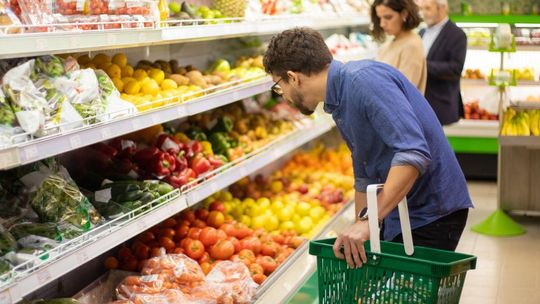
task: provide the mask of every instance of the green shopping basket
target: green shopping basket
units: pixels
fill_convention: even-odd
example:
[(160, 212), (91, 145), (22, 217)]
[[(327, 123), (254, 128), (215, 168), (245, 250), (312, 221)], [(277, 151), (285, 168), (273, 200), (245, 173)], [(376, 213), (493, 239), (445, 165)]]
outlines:
[(417, 246), (413, 248), (406, 198), (398, 206), (404, 244), (379, 241), (379, 229), (377, 221), (377, 191), (383, 185), (369, 185), (367, 191), (367, 197), (370, 232), (370, 242), (366, 242), (364, 246), (368, 260), (360, 269), (350, 269), (344, 260), (336, 258), (332, 248), (336, 239), (316, 240), (310, 242), (309, 253), (317, 257), (317, 264), (319, 295), (319, 303), (324, 304), (330, 303), (343, 304), (395, 304), (399, 303), (408, 304), (429, 304), (433, 303), (458, 304), (467, 271), (476, 267), (476, 256)]

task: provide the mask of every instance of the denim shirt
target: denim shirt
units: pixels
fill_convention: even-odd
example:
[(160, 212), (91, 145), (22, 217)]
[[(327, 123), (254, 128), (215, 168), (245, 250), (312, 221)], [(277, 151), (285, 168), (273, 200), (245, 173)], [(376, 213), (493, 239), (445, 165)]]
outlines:
[[(344, 64), (334, 60), (329, 69), (324, 110), (332, 115), (341, 134), (352, 152), (355, 181), (355, 189), (360, 192), (365, 192), (368, 184), (384, 183), (392, 166), (401, 165), (413, 165), (421, 174), (407, 195), (410, 219), (412, 229), (421, 227), (458, 210), (472, 207), (465, 178), (454, 154), (432, 108), (423, 96), (402, 74), (392, 67), (383, 63), (365, 60)], [(398, 211), (396, 207), (384, 220), (384, 239), (390, 241), (401, 233)]]

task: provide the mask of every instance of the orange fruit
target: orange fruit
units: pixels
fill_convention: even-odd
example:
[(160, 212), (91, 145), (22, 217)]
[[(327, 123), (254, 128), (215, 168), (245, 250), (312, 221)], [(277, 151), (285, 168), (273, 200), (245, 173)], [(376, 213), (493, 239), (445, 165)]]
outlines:
[(119, 92), (123, 92), (124, 83), (123, 82), (120, 78), (112, 78), (112, 80), (115, 86)]
[(107, 67), (106, 71), (109, 76), (109, 77), (114, 78), (119, 78), (122, 76), (121, 73), (121, 69), (118, 65), (114, 64), (111, 64), (111, 65)]
[(122, 73), (122, 77), (132, 77), (134, 72), (134, 68), (129, 65), (128, 65), (121, 67)]
[(150, 95), (155, 96), (159, 93), (160, 89), (159, 85), (158, 84), (155, 80), (151, 79), (150, 79), (143, 84), (142, 89), (142, 93)]
[(130, 95), (134, 95), (139, 93), (141, 89), (140, 83), (135, 80), (130, 80), (129, 82), (125, 83), (123, 88), (125, 93)]
[(112, 59), (112, 63), (113, 63), (119, 66), (120, 67), (125, 67), (127, 64), (127, 56), (126, 58), (125, 54), (119, 53), (117, 54), (115, 54)]

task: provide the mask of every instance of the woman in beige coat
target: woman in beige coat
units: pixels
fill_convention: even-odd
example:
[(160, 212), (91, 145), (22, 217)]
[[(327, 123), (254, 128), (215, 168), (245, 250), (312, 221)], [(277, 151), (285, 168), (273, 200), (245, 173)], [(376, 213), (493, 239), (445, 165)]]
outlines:
[[(425, 90), (427, 78), (427, 70), (423, 47), (422, 39), (413, 30), (420, 24), (421, 20), (418, 13), (419, 9), (413, 0), (375, 0), (371, 7), (371, 19), (373, 24), (372, 35), (374, 39), (380, 42), (386, 41), (382, 46), (376, 58), (377, 60), (393, 66), (405, 75), (419, 90), (423, 94)], [(388, 34), (393, 38), (386, 39)]]

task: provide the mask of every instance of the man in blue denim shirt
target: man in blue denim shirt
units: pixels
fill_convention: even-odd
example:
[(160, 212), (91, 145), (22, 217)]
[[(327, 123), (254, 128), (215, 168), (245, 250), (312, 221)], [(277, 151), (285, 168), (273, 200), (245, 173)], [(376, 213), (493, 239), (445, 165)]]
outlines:
[[(402, 242), (397, 204), (407, 195), (414, 244), (449, 250), (455, 250), (467, 220), (468, 208), (472, 207), (465, 179), (454, 154), (430, 105), (414, 86), (397, 70), (385, 64), (365, 60), (345, 64), (333, 60), (322, 36), (316, 31), (304, 27), (286, 31), (272, 38), (264, 58), (264, 65), (276, 83), (272, 89), (307, 115), (312, 114), (320, 102), (324, 99), (324, 111), (332, 114), (337, 126), (352, 152), (356, 192), (355, 201), (360, 220), (339, 234), (334, 247), (335, 255), (346, 260), (351, 267), (360, 267), (366, 259), (363, 243), (370, 238), (366, 213), (366, 188), (368, 184), (384, 183), (384, 189), (378, 194), (379, 208), (379, 221), (384, 223), (384, 240)], [(344, 247), (344, 256), (339, 250)]]

